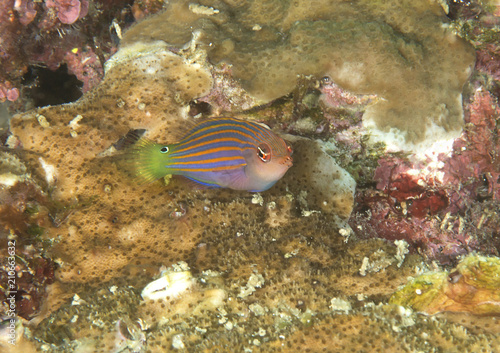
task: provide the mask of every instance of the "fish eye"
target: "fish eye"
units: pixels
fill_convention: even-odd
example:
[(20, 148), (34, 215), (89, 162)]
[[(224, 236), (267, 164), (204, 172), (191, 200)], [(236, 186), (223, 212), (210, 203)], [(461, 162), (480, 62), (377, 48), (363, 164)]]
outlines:
[(160, 151), (162, 153), (167, 153), (169, 152), (169, 148), (166, 146), (165, 146), (161, 148)]
[(270, 147), (266, 144), (260, 144), (257, 148), (258, 155), (259, 157), (262, 161), (267, 163), (268, 162), (271, 160), (271, 152)]

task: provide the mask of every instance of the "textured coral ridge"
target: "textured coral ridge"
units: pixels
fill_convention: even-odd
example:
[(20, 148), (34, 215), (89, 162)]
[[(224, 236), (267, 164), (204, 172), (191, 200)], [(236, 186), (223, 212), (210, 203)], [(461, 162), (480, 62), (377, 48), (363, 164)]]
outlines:
[(370, 127), (375, 139), (386, 140), (390, 137), (398, 148), (409, 149), (429, 144), (441, 138), (457, 137), (463, 126), (461, 98), (462, 86), (470, 74), (474, 60), (474, 53), (470, 47), (447, 28), (447, 20), (441, 7), (433, 1), (358, 1), (353, 3), (344, 1), (285, 1), (259, 0), (242, 2), (236, 1), (201, 1), (198, 6), (187, 0), (170, 1), (166, 11), (141, 22), (126, 33), (123, 43), (161, 39), (180, 48), (189, 41), (193, 32), (198, 43), (206, 48), (212, 62), (224, 61), (232, 65), (232, 73), (250, 94), (265, 103), (289, 93), (296, 84), (297, 75), (312, 75), (317, 78), (328, 76), (337, 84), (353, 93), (378, 95), (378, 99), (367, 108), (363, 118), (365, 126)]
[[(264, 255), (272, 266), (264, 269), (258, 264), (252, 267), (251, 262), (260, 259), (266, 247), (257, 252), (244, 240), (230, 238), (227, 232), (220, 232), (218, 246), (238, 245), (243, 256), (239, 258), (240, 270), (223, 272), (207, 271), (193, 275), (184, 262), (163, 271), (159, 278), (145, 287), (140, 295), (140, 277), (134, 277), (124, 286), (105, 286), (93, 291), (85, 291), (76, 296), (31, 332), (40, 342), (28, 342), (33, 347), (38, 347), (45, 341), (44, 350), (51, 352), (118, 352), (122, 351), (149, 352), (181, 351), (194, 352), (291, 352), (298, 351), (321, 352), (404, 352), (426, 351), (431, 352), (494, 352), (499, 345), (497, 318), (492, 317), (482, 321), (472, 318), (455, 318), (459, 323), (453, 324), (437, 318), (429, 318), (395, 305), (375, 305), (369, 298), (384, 298), (397, 287), (421, 260), (415, 256), (407, 257), (399, 269), (395, 263), (363, 277), (352, 278), (361, 264), (358, 254), (363, 256), (377, 248), (389, 264), (394, 259), (395, 249), (380, 241), (363, 242), (349, 246), (349, 250), (331, 257), (324, 253), (325, 248), (318, 242), (307, 242), (300, 239), (288, 239), (289, 244), (295, 243), (300, 249), (298, 256), (284, 256), (282, 240), (278, 257)], [(329, 265), (322, 267), (310, 262), (306, 253), (300, 254), (308, 248), (315, 252), (322, 252)], [(206, 258), (207, 264), (213, 266), (228, 260), (211, 256)]]

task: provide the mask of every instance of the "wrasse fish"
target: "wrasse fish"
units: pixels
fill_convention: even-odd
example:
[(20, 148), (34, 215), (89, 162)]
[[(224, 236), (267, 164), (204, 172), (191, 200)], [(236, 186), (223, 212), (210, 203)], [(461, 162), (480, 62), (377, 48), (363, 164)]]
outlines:
[(158, 144), (142, 137), (133, 147), (129, 157), (138, 178), (145, 182), (151, 182), (169, 175), (181, 175), (205, 186), (212, 187), (223, 187), (239, 190), (245, 190), (255, 192), (267, 190), (281, 178), (292, 165), (292, 147), (287, 142), (267, 128), (259, 124), (232, 118), (210, 118), (202, 121), (195, 125), (179, 142), (172, 144)]

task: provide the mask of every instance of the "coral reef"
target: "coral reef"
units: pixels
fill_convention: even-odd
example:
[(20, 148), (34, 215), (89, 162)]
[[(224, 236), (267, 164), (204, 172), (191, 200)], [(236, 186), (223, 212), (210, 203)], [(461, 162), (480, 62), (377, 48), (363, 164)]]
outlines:
[[(352, 143), (357, 123), (351, 114), (348, 126), (337, 132), (337, 140), (355, 148), (350, 158), (354, 161), (348, 169), (361, 184), (356, 197), (356, 208), (350, 224), (359, 237), (382, 237), (388, 239), (404, 239), (410, 244), (410, 248), (442, 263), (456, 263), (455, 256), (475, 250), (487, 254), (499, 256), (500, 246), (496, 236), (500, 230), (498, 219), (499, 196), (498, 139), (500, 83), (498, 79), (498, 34), (500, 30), (498, 18), (488, 10), (491, 4), (474, 2), (453, 2), (450, 6), (448, 16), (455, 19), (453, 26), (459, 34), (473, 43), (478, 55), (474, 74), (466, 88), (464, 110), (465, 127), (460, 137), (450, 142), (449, 152), (420, 155), (387, 154), (375, 147)], [(339, 114), (333, 111), (329, 118), (336, 122)], [(357, 158), (365, 164), (356, 163)]]
[[(37, 27), (48, 38), (59, 30), (66, 44), (51, 52), (46, 48), (54, 41), (45, 39), (35, 55), (48, 69), (28, 67), (34, 57), (29, 49), (22, 60), (11, 46), (2, 55), (2, 67), (19, 69), (5, 72), (0, 81), (20, 91), (14, 106), (29, 97), (37, 108), (15, 115), (1, 140), (4, 147), (0, 152), (0, 251), (15, 251), (14, 259), (0, 269), (2, 314), (0, 350), (10, 352), (162, 352), (169, 351), (216, 352), (364, 351), (497, 352), (500, 346), (498, 317), (484, 314), (498, 314), (498, 264), (499, 238), (498, 121), (500, 115), (495, 14), (489, 2), (403, 1), (314, 1), (236, 0), (92, 2), (73, 0), (6, 3), (16, 15), (0, 27), (21, 36)], [(126, 149), (131, 132), (164, 143), (177, 141), (196, 119), (225, 115), (265, 123), (294, 145), (294, 166), (269, 190), (259, 193), (219, 189), (199, 189), (181, 177), (139, 185), (129, 176)], [(65, 69), (84, 83), (85, 94), (70, 104), (44, 106), (48, 100), (35, 104), (35, 95), (44, 93), (42, 75)], [(398, 131), (406, 137), (395, 142), (399, 147), (413, 149), (436, 131), (427, 128), (434, 123), (451, 140), (445, 141), (444, 151), (420, 155), (386, 152), (394, 140), (375, 141)], [(104, 79), (98, 68), (115, 48), (113, 38), (123, 38), (120, 48), (104, 65)], [(474, 58), (473, 46), (478, 54), (474, 75), (461, 94)], [(24, 73), (37, 78), (23, 87), (17, 84)], [(141, 21), (122, 34), (132, 18)], [(12, 288), (4, 286), (5, 279), (15, 280)], [(8, 317), (12, 304), (17, 317)], [(459, 258), (473, 250), (482, 253)], [(165, 6), (165, 12), (147, 17)], [(12, 289), (20, 293), (11, 300)]]
[(497, 97), (483, 88), (478, 88), (471, 97), (466, 112), (466, 127), (460, 138), (454, 141), (451, 153), (429, 156), (424, 160), (399, 156), (386, 156), (378, 159), (378, 165), (374, 172), (376, 187), (360, 191), (357, 195), (357, 207), (350, 223), (361, 237), (377, 236), (392, 240), (405, 239), (415, 248), (430, 257), (444, 262), (454, 258), (457, 254), (464, 254), (472, 250), (478, 250), (490, 254), (498, 255), (500, 250), (496, 239), (500, 226), (498, 215), (498, 208), (500, 200), (499, 186), (500, 174), (498, 158), (500, 151), (498, 141), (500, 108)]
[[(181, 247), (188, 255), (200, 240), (200, 231), (209, 227), (205, 220), (208, 215), (211, 221), (220, 217), (225, 220), (232, 213), (225, 207), (206, 202), (216, 195), (231, 195), (223, 191), (209, 190), (192, 193), (182, 187), (182, 180), (172, 183), (173, 189), (164, 187), (158, 183), (150, 186), (138, 186), (117, 169), (119, 164), (104, 156), (114, 153), (119, 140), (130, 130), (147, 129), (146, 135), (157, 141), (175, 141), (180, 127), (186, 123), (185, 112), (191, 100), (208, 93), (212, 83), (210, 72), (192, 59), (173, 54), (162, 44), (146, 45), (139, 43), (134, 47), (128, 46), (108, 61), (106, 78), (97, 90), (72, 105), (42, 108), (13, 118), (11, 125), (12, 136), (10, 143), (35, 153), (27, 160), (42, 182), (52, 189), (51, 198), (73, 209), (70, 219), (64, 221), (49, 235), (57, 242), (54, 246), (60, 266), (57, 277), (64, 282), (104, 281), (120, 276), (119, 270), (132, 270), (136, 266), (149, 264), (155, 267), (184, 259), (178, 252)], [(305, 148), (305, 141), (297, 141), (298, 150), (293, 157), (298, 167), (288, 173), (286, 179), (265, 200), (267, 207), (261, 211), (278, 220), (291, 218), (296, 209), (311, 213), (320, 211), (331, 216), (331, 227), (345, 225), (353, 205), (354, 183), (349, 175), (337, 167), (331, 158), (315, 145)], [(76, 247), (83, 250), (77, 255), (69, 250)], [(184, 213), (177, 217), (177, 211), (184, 207)], [(171, 240), (169, 234), (183, 234)], [(135, 244), (140, 238), (143, 244), (136, 248)], [(108, 248), (101, 248), (98, 244), (108, 243)], [(145, 196), (152, 191), (153, 197)]]
[[(311, 352), (321, 351), (326, 347), (335, 353), (349, 349), (374, 351), (381, 349), (397, 352), (403, 350), (415, 351), (427, 346), (451, 352), (474, 351), (480, 346), (487, 352), (494, 352), (499, 343), (494, 318), (483, 328), (476, 322), (474, 340), (462, 325), (475, 321), (462, 319), (462, 323), (450, 324), (440, 319), (429, 319), (397, 305), (375, 304), (371, 300), (385, 296), (406, 280), (398, 276), (402, 273), (409, 275), (422, 260), (416, 256), (408, 257), (399, 269), (395, 262), (379, 272), (370, 272), (364, 277), (353, 278), (352, 273), (362, 265), (357, 255), (367, 255), (376, 248), (390, 261), (396, 250), (384, 242), (372, 241), (362, 244), (350, 245), (347, 252), (326, 258), (333, 266), (312, 269), (307, 257), (298, 255), (274, 260), (271, 266), (263, 271), (251, 267), (251, 261), (261, 257), (260, 253), (249, 253), (247, 276), (234, 276), (230, 272), (204, 271), (189, 278), (191, 288), (163, 298), (142, 300), (139, 287), (109, 285), (96, 291), (81, 293), (34, 329), (33, 334), (51, 345), (45, 345), (49, 351), (117, 351), (126, 347), (132, 350), (157, 352), (179, 349), (190, 351), (242, 351), (250, 349), (255, 352), (299, 350), (307, 345)], [(166, 274), (190, 272), (183, 263), (167, 270)], [(332, 306), (332, 298), (337, 298), (335, 302), (347, 302), (347, 309), (338, 310), (338, 306)], [(316, 250), (321, 250), (322, 246), (318, 243), (309, 245)], [(219, 242), (225, 243), (231, 238), (221, 235)], [(284, 275), (277, 283), (279, 276), (272, 275), (273, 270)], [(255, 288), (242, 296), (249, 286)], [(339, 295), (347, 299), (339, 300)]]
[(461, 99), (462, 86), (470, 74), (474, 60), (474, 53), (469, 46), (447, 28), (448, 21), (439, 5), (428, 1), (391, 1), (386, 4), (369, 1), (350, 3), (343, 1), (328, 2), (255, 0), (244, 4), (227, 1), (205, 1), (197, 7), (185, 0), (170, 2), (167, 10), (132, 27), (124, 36), (123, 44), (160, 39), (181, 49), (190, 39), (193, 30), (197, 45), (206, 48), (209, 57), (214, 63), (223, 62), (230, 64), (233, 77), (239, 79), (244, 89), (253, 97), (265, 103), (290, 93), (297, 82), (297, 75), (310, 75), (319, 79), (327, 75), (338, 85), (354, 93), (376, 95), (378, 99), (366, 108), (362, 123), (372, 130), (372, 139), (390, 141), (396, 148), (413, 149), (431, 144), (437, 139), (457, 137), (463, 126)]
[(2, 312), (8, 313), (10, 307), (8, 298), (13, 298), (10, 294), (14, 293), (16, 316), (28, 320), (40, 313), (46, 294), (47, 286), (54, 282), (55, 265), (52, 259), (45, 254), (46, 243), (41, 237), (45, 228), (51, 226), (49, 219), (51, 205), (47, 197), (36, 184), (31, 181), (25, 165), (15, 156), (0, 152), (0, 248), (5, 251), (4, 255), (5, 260), (0, 268), (0, 296)]
[[(116, 41), (121, 34), (122, 27), (126, 28), (134, 17), (139, 18), (145, 13), (154, 13), (162, 8), (161, 2), (153, 2), (139, 1), (130, 8), (123, 8), (131, 3), (130, 1), (116, 0), (111, 1), (61, 0), (33, 1), (29, 0), (5, 0), (0, 6), (0, 64), (3, 70), (0, 74), (0, 102), (8, 101), (17, 102), (11, 106), (12, 110), (21, 111), (31, 108), (30, 95), (22, 89), (27, 86), (37, 86), (38, 82), (26, 84), (26, 76), (30, 74), (30, 69), (44, 67), (53, 71), (66, 63), (69, 74), (75, 75), (83, 84), (82, 91), (86, 92), (97, 85), (103, 75), (103, 64), (116, 49)], [(49, 101), (41, 105), (51, 104)]]
[(421, 275), (413, 279), (402, 289), (397, 291), (390, 299), (390, 303), (410, 307), (417, 311), (432, 314), (445, 311), (458, 312), (470, 312), (485, 315), (498, 315), (500, 311), (499, 305), (500, 299), (498, 290), (500, 286), (500, 258), (471, 255), (464, 258), (452, 272), (437, 272)]

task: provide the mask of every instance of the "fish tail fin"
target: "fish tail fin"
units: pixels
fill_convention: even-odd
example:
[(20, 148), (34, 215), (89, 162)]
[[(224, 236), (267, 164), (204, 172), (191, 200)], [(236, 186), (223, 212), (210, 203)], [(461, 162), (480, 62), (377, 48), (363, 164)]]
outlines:
[[(161, 149), (163, 146), (143, 137), (139, 137), (131, 146), (127, 147), (127, 150), (125, 154), (126, 168), (130, 173), (136, 182), (140, 184), (145, 184), (153, 182), (166, 176), (168, 173), (166, 166), (168, 159), (161, 153)], [(138, 136), (134, 136), (131, 138), (135, 138)]]

